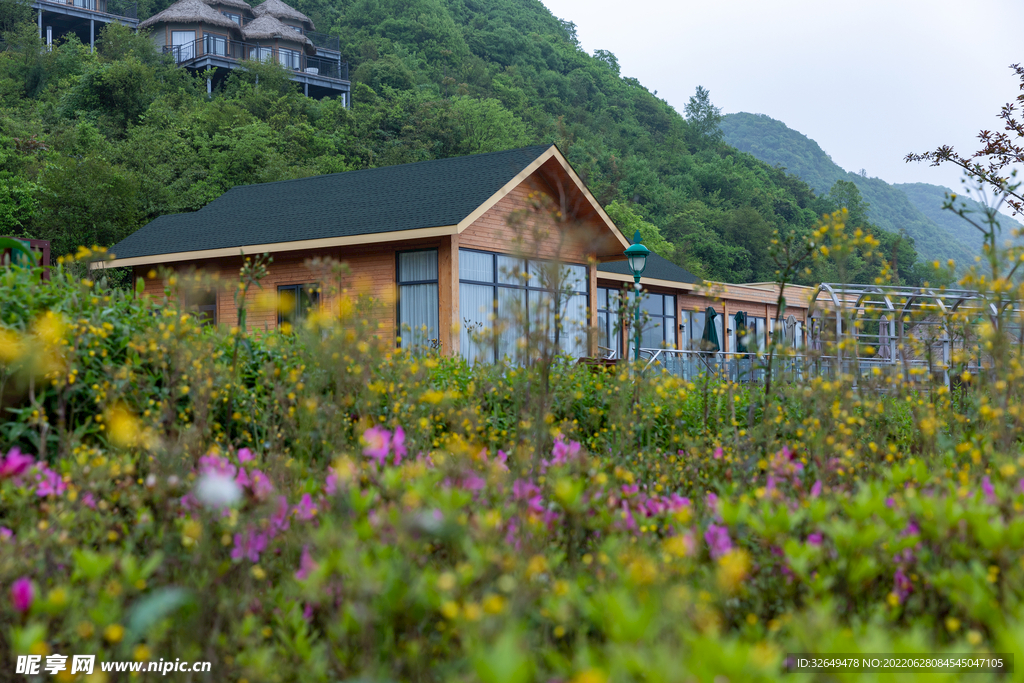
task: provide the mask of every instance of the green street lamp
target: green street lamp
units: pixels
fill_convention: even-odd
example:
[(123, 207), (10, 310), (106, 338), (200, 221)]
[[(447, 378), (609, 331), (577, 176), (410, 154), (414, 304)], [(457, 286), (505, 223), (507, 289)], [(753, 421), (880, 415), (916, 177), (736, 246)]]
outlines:
[(641, 337), (640, 330), (640, 308), (639, 304), (640, 286), (640, 280), (645, 267), (650, 250), (643, 245), (641, 233), (637, 230), (634, 236), (632, 245), (626, 249), (624, 253), (627, 258), (628, 265), (633, 274), (638, 301), (635, 311), (635, 349), (634, 360), (639, 362)]

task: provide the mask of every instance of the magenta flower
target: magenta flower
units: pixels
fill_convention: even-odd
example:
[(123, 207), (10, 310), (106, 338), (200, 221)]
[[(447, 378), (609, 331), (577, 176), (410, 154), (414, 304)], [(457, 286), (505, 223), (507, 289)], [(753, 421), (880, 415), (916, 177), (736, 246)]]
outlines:
[(289, 509), (286, 497), (282, 495), (277, 497), (277, 505), (275, 511), (271, 516), (270, 523), (271, 535), (274, 536), (289, 529), (290, 525), (289, 518)]
[(810, 495), (813, 499), (817, 497), (821, 494), (822, 488), (822, 483), (820, 480), (816, 480), (810, 491)]
[(581, 448), (580, 443), (575, 441), (566, 442), (563, 435), (559, 434), (553, 447), (551, 465), (563, 464), (567, 462), (578, 454)]
[(21, 577), (12, 584), (10, 591), (11, 600), (16, 611), (20, 613), (26, 613), (30, 608), (33, 602), (34, 596), (34, 589), (30, 580), (26, 577)]
[(513, 484), (512, 491), (515, 499), (520, 500), (528, 498), (535, 494), (539, 493), (539, 488), (534, 484), (526, 480), (518, 479)]
[(296, 579), (301, 581), (307, 579), (310, 573), (316, 569), (317, 565), (313, 560), (307, 546), (304, 546), (300, 561), (300, 566), (294, 575)]
[(822, 534), (818, 532), (814, 532), (807, 536), (807, 543), (814, 546), (819, 546), (822, 544), (823, 538)]
[(728, 530), (725, 526), (719, 526), (714, 524), (710, 524), (704, 536), (706, 542), (709, 548), (709, 552), (713, 560), (727, 553), (732, 549), (732, 545)]
[(901, 604), (912, 591), (913, 587), (911, 581), (899, 567), (894, 574), (894, 589), (893, 591), (897, 596)]
[(717, 514), (717, 509), (718, 497), (714, 492), (709, 492), (706, 496), (706, 504), (709, 510)]
[(18, 447), (13, 447), (7, 454), (5, 458), (0, 459), (0, 479), (20, 476), (33, 464), (34, 460), (31, 456), (23, 455)]
[(307, 521), (313, 518), (317, 514), (317, 509), (313, 504), (311, 497), (309, 493), (304, 493), (299, 502), (295, 507), (294, 512), (297, 518), (304, 521)]
[(259, 470), (253, 470), (251, 473), (251, 489), (255, 497), (259, 500), (266, 500), (274, 491), (274, 487), (267, 476)]
[(231, 554), (232, 560), (240, 560), (244, 557), (254, 563), (259, 562), (260, 554), (267, 548), (267, 534), (260, 532), (255, 532), (250, 529), (243, 534), (235, 534), (234, 539), (234, 547)]
[[(508, 472), (507, 461), (508, 455), (504, 451), (499, 449), (496, 456), (495, 460), (498, 465), (500, 470)], [(1022, 479), (1022, 490), (1024, 490), (1024, 479)]]
[(476, 491), (484, 489), (487, 482), (478, 475), (471, 472), (463, 478), (462, 487), (470, 491)]
[(400, 465), (402, 460), (407, 454), (407, 450), (405, 446), (405, 433), (402, 427), (397, 426), (391, 440), (391, 445), (394, 452), (394, 465), (396, 466)]
[(249, 448), (243, 448), (238, 451), (238, 458), (239, 462), (247, 462), (252, 461), (254, 458)]
[(82, 504), (87, 507), (94, 510), (97, 506), (95, 498), (92, 492), (85, 492), (81, 498)]
[(37, 484), (36, 493), (38, 497), (55, 496), (61, 496), (66, 489), (66, 485), (63, 481), (60, 475), (49, 468), (44, 464), (37, 465)]
[(203, 474), (212, 472), (223, 475), (230, 478), (234, 478), (237, 473), (237, 467), (225, 458), (218, 455), (208, 454), (200, 458), (199, 463), (199, 473)]
[(713, 453), (713, 458), (717, 460), (722, 458), (724, 454), (724, 450), (720, 447), (716, 447)]
[(235, 478), (235, 482), (237, 483), (239, 487), (244, 488), (251, 486), (252, 482), (249, 476), (247, 471), (243, 468), (239, 468), (238, 474)]
[(14, 536), (14, 532), (9, 528), (0, 525), (0, 541), (4, 541), (8, 540)]
[(986, 499), (990, 503), (995, 504), (997, 500), (994, 489), (989, 477), (985, 476), (982, 480), (982, 489)]
[(325, 482), (325, 493), (329, 496), (333, 496), (337, 490), (338, 478), (336, 473), (331, 469), (329, 469)]
[(391, 433), (379, 426), (375, 426), (363, 433), (363, 439), (366, 443), (363, 454), (372, 459), (377, 463), (378, 467), (383, 467), (390, 449), (391, 437)]

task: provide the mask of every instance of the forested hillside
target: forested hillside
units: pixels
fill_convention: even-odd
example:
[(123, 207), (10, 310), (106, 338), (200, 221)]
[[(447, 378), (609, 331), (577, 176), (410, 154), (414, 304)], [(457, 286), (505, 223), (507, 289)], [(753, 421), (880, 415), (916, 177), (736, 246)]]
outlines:
[[(815, 141), (788, 127), (782, 122), (761, 114), (738, 113), (725, 116), (722, 123), (724, 138), (728, 143), (774, 166), (779, 166), (796, 175), (809, 184), (818, 193), (825, 196), (839, 180), (854, 183), (868, 205), (867, 214), (872, 222), (891, 232), (903, 230), (914, 239), (917, 250), (924, 259), (944, 261), (952, 257), (960, 265), (972, 263), (981, 250), (982, 239), (979, 232), (953, 213), (942, 209), (948, 188), (924, 183), (891, 185), (878, 178), (869, 178), (866, 174), (847, 172), (832, 161)], [(960, 198), (967, 210), (980, 213), (983, 207), (968, 198)], [(999, 221), (1007, 233), (1016, 225), (1010, 218)]]
[[(663, 254), (704, 277), (736, 282), (773, 279), (776, 267), (767, 254), (773, 230), (805, 232), (836, 203), (815, 195), (806, 183), (722, 142), (715, 117), (690, 122), (635, 79), (621, 75), (616, 56), (604, 51), (582, 52), (572, 23), (558, 20), (537, 0), (295, 0), (294, 5), (314, 19), (318, 30), (338, 35), (354, 81), (352, 109), (302, 97), (273, 65), (254, 65), (248, 73), (238, 70), (208, 99), (204, 82), (164, 62), (144, 39), (117, 27), (103, 34), (95, 56), (73, 39), (41, 52), (28, 9), (16, 0), (0, 0), (5, 46), (0, 61), (0, 231), (52, 239), (58, 254), (83, 243), (112, 244), (160, 214), (196, 210), (234, 185), (268, 181), (509, 148), (542, 142), (556, 142), (596, 195), (628, 230), (640, 227)], [(912, 281), (913, 248), (894, 234), (880, 234), (885, 255), (900, 248), (901, 278)], [(872, 278), (881, 265), (878, 257), (854, 263), (857, 277)], [(143, 1), (139, 11), (144, 17), (168, 6), (169, 0)], [(827, 262), (805, 279), (831, 279), (835, 274)]]

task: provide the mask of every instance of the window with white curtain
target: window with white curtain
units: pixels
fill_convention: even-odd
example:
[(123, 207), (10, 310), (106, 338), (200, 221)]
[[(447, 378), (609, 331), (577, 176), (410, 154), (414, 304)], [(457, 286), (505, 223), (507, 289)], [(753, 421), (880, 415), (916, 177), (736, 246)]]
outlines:
[(438, 253), (436, 249), (397, 253), (398, 312), (398, 333), (401, 347), (412, 349), (438, 346), (439, 314), (438, 287)]
[(564, 353), (575, 356), (587, 355), (587, 331), (589, 304), (587, 266), (558, 263), (558, 278), (562, 279), (559, 293), (554, 292), (556, 273), (551, 263), (467, 249), (459, 249), (461, 354), (470, 361), (492, 362), (501, 358), (517, 359), (528, 331), (534, 334), (544, 334)]
[(622, 355), (622, 328), (620, 318), (620, 291), (612, 288), (598, 287), (597, 292), (598, 343), (600, 347), (599, 352), (603, 355), (614, 354), (610, 356), (619, 359)]

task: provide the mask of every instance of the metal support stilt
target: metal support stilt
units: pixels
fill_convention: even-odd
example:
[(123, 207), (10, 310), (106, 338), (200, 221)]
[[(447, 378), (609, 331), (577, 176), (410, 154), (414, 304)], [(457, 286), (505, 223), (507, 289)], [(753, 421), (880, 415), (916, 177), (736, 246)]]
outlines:
[(209, 78), (206, 79), (207, 92), (208, 96), (213, 94), (212, 93), (212, 80)]
[(90, 53), (94, 52), (95, 46), (95, 20), (90, 18)]
[(43, 12), (41, 8), (37, 15), (37, 20), (40, 40), (44, 39), (43, 38)]

